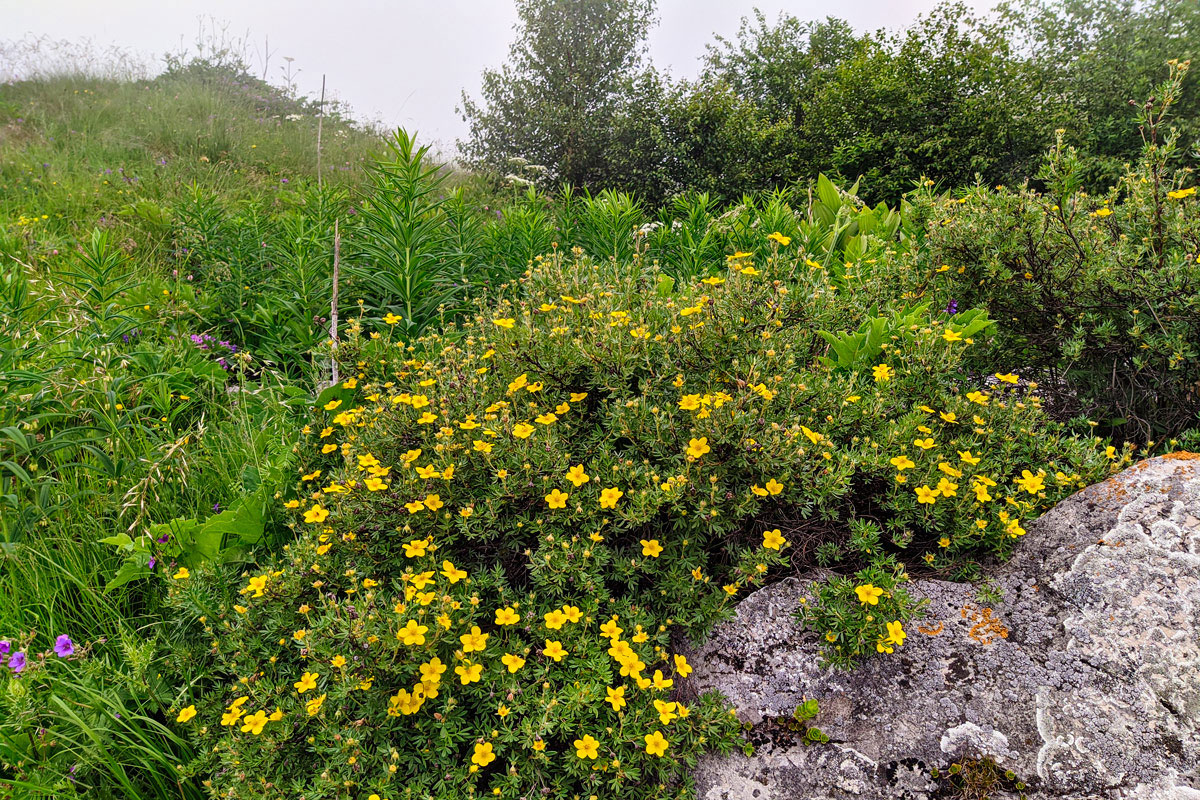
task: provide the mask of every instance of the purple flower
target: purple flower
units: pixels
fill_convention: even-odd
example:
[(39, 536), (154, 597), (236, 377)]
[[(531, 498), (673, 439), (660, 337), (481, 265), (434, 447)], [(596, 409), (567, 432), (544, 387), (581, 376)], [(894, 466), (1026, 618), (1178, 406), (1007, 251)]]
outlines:
[(62, 634), (57, 637), (54, 649), (55, 653), (61, 658), (65, 658), (71, 655), (75, 652), (75, 648), (73, 642), (67, 634)]
[(9, 654), (11, 649), (11, 643), (7, 640), (0, 640), (0, 656), (4, 656)]
[(949, 302), (944, 312), (948, 315), (955, 315), (957, 312), (957, 301), (953, 299), (949, 301)]
[(23, 651), (19, 651), (12, 654), (8, 661), (8, 667), (15, 673), (20, 673), (25, 669), (26, 663), (26, 656)]
[(153, 570), (156, 564), (157, 560), (155, 557), (150, 557), (148, 564), (148, 568)]
[(219, 503), (214, 503), (213, 507), (213, 511), (216, 513), (220, 513), (220, 503), (218, 502)]

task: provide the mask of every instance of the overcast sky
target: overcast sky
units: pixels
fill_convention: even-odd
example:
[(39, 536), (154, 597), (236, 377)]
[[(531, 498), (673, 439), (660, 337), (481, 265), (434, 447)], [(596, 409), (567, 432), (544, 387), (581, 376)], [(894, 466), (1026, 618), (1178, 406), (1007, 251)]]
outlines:
[[(278, 83), (285, 55), (299, 71), (298, 85), (303, 94), (318, 95), (323, 72), (333, 94), (350, 104), (357, 117), (418, 130), (423, 140), (436, 142), (447, 153), (467, 128), (455, 112), (463, 88), (476, 94), (481, 70), (504, 62), (517, 16), (510, 0), (147, 0), (0, 0), (0, 37), (13, 40), (28, 35), (77, 40), (87, 37), (100, 47), (115, 44), (146, 54), (161, 54), (195, 38), (200, 18), (217, 20), (236, 36), (249, 34), (251, 63), (261, 71), (259, 56), (265, 36), (270, 42), (269, 80)], [(741, 17), (760, 7), (772, 20), (783, 11), (807, 20), (839, 15), (860, 30), (900, 28), (935, 5), (936, 0), (844, 0), (838, 4), (816, 0), (658, 0), (659, 23), (650, 36), (650, 53), (654, 63), (678, 76), (693, 76), (714, 31), (732, 37)], [(973, 0), (972, 7), (990, 8), (989, 0)]]

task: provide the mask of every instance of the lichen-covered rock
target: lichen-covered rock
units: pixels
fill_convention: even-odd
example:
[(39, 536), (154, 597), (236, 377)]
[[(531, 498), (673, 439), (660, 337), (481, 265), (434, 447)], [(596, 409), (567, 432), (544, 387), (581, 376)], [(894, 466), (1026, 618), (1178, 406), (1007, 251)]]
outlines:
[[(1012, 559), (993, 574), (1004, 601), (989, 605), (978, 601), (978, 586), (938, 581), (916, 581), (912, 593), (929, 598), (928, 616), (910, 628), (908, 642), (892, 656), (871, 659), (850, 673), (818, 668), (816, 637), (800, 632), (793, 616), (807, 584), (794, 578), (760, 590), (740, 603), (736, 618), (717, 627), (709, 641), (692, 655), (697, 689), (720, 689), (753, 728), (754, 756), (708, 757), (697, 768), (697, 786), (703, 800), (828, 800), (848, 798), (934, 798), (955, 796), (944, 773), (951, 764), (993, 761), (997, 768), (990, 798), (1014, 797), (1018, 780), (1029, 798), (1200, 800), (1200, 457), (1179, 454), (1147, 461), (1067, 499), (1030, 526)], [(804, 698), (818, 698), (821, 710), (814, 722), (832, 741), (807, 747), (779, 718), (788, 718)]]

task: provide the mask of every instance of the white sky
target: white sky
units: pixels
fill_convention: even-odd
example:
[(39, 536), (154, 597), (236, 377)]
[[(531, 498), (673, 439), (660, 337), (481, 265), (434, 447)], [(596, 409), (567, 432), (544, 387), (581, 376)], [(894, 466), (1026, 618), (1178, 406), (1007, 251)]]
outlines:
[[(0, 39), (18, 39), (28, 35), (75, 40), (87, 38), (99, 46), (117, 45), (146, 54), (160, 54), (194, 40), (200, 19), (226, 24), (230, 34), (248, 37), (261, 50), (265, 34), (273, 54), (267, 78), (278, 84), (284, 56), (294, 57), (293, 68), (301, 69), (297, 83), (302, 93), (318, 96), (323, 72), (333, 95), (350, 104), (356, 116), (419, 131), (422, 139), (449, 153), (467, 128), (455, 112), (462, 88), (477, 94), (481, 69), (501, 64), (506, 57), (516, 16), (511, 0), (220, 0), (0, 0)], [(678, 76), (693, 76), (714, 31), (729, 37), (736, 32), (740, 18), (759, 6), (772, 21), (782, 11), (807, 19), (839, 16), (860, 30), (903, 27), (936, 4), (936, 0), (845, 0), (836, 4), (814, 0), (658, 0), (659, 23), (650, 36), (650, 54), (654, 63)], [(977, 10), (991, 7), (991, 0), (970, 0)], [(261, 71), (261, 63), (251, 48), (251, 63)]]

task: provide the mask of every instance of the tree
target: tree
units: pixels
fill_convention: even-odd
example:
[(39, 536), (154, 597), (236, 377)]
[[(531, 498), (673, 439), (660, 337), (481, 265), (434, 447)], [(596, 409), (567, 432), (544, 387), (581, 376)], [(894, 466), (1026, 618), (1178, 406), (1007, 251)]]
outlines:
[(501, 174), (509, 170), (510, 159), (521, 158), (548, 168), (551, 179), (586, 187), (594, 187), (607, 175), (606, 158), (612, 123), (642, 69), (646, 35), (654, 21), (655, 0), (517, 0), (517, 35), (507, 62), (498, 69), (484, 71), (481, 98), (478, 102), (464, 94), (459, 112), (471, 128), (470, 138), (457, 144), (469, 163)]
[[(1200, 58), (1200, 3), (1174, 0), (1017, 0), (1000, 6), (997, 11), (1019, 55), (1030, 62), (1030, 82), (1037, 84), (1041, 95), (1054, 101), (1054, 113), (1045, 119), (1046, 130), (1065, 129), (1065, 141), (1081, 150), (1081, 173), (1087, 190), (1104, 190), (1124, 174), (1126, 164), (1138, 159), (1141, 140), (1130, 114), (1129, 102), (1146, 98), (1167, 73), (1166, 61)], [(1176, 153), (1176, 166), (1196, 166), (1196, 156), (1186, 145), (1200, 140), (1200, 77), (1193, 73), (1183, 83), (1169, 122), (1180, 130), (1182, 146)]]

